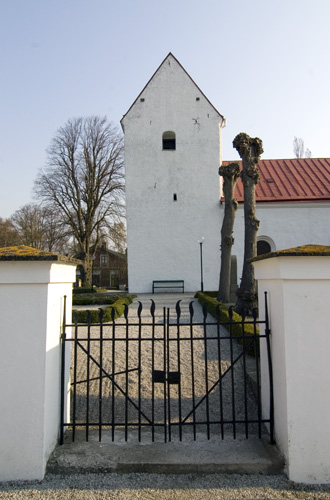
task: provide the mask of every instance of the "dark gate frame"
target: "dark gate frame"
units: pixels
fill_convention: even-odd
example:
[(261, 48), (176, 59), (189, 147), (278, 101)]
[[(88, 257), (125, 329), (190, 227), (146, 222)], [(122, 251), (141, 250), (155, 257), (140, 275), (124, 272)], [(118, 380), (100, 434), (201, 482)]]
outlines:
[[(210, 439), (212, 426), (218, 425), (223, 440), (228, 424), (232, 429), (232, 437), (237, 438), (237, 425), (244, 426), (246, 439), (250, 436), (249, 425), (254, 424), (257, 428), (257, 435), (261, 439), (265, 423), (268, 429), (270, 443), (274, 444), (274, 413), (272, 363), (270, 345), (270, 334), (266, 291), (265, 296), (265, 321), (258, 320), (256, 310), (251, 318), (244, 318), (239, 322), (233, 320), (232, 309), (229, 309), (229, 319), (225, 322), (220, 322), (220, 305), (216, 309), (216, 317), (209, 321), (206, 305), (203, 306), (203, 322), (194, 322), (193, 300), (189, 305), (189, 321), (181, 321), (180, 300), (176, 305), (176, 317), (172, 320), (170, 309), (164, 307), (162, 321), (156, 320), (155, 313), (155, 303), (151, 299), (150, 316), (151, 322), (142, 321), (143, 308), (140, 301), (137, 312), (138, 322), (132, 321), (128, 315), (128, 306), (124, 311), (124, 321), (115, 320), (115, 309), (112, 309), (112, 320), (108, 323), (103, 323), (103, 309), (99, 310), (99, 324), (91, 323), (90, 311), (87, 317), (87, 323), (79, 324), (76, 317), (72, 323), (66, 324), (66, 306), (64, 312), (62, 336), (61, 409), (60, 444), (64, 443), (64, 432), (67, 427), (72, 428), (72, 438), (74, 442), (77, 428), (85, 428), (85, 437), (88, 442), (90, 428), (98, 428), (98, 437), (101, 442), (103, 428), (111, 429), (112, 441), (115, 437), (115, 428), (124, 429), (127, 442), (129, 429), (137, 428), (138, 440), (141, 441), (142, 428), (150, 427), (153, 442), (156, 428), (163, 428), (165, 442), (172, 440), (172, 431), (175, 427), (181, 442), (183, 427), (192, 426), (195, 441), (198, 427), (206, 428), (206, 436)], [(180, 347), (182, 342), (190, 343), (191, 366), (192, 408), (184, 414), (181, 399), (181, 366)], [(141, 375), (143, 359), (142, 346), (145, 341), (151, 342), (151, 363), (152, 377), (151, 416), (142, 408)], [(269, 390), (269, 407), (268, 418), (262, 418), (261, 398), (259, 385), (260, 375), (259, 345), (265, 341), (267, 354)], [(250, 417), (247, 407), (248, 381), (246, 363), (251, 346), (257, 354), (254, 359), (258, 386), (255, 396), (257, 409), (257, 417)], [(204, 353), (205, 393), (200, 399), (195, 393), (194, 342), (204, 342)], [(65, 418), (65, 367), (66, 345), (69, 341), (73, 347), (73, 357), (71, 389), (72, 395), (71, 419), (68, 423)], [(234, 368), (240, 361), (243, 366), (244, 417), (237, 418), (235, 410), (235, 389)], [(210, 340), (217, 342), (218, 367), (218, 379), (210, 385), (208, 377), (208, 346)], [(77, 421), (76, 408), (77, 388), (80, 383), (86, 384), (86, 421)], [(97, 380), (99, 384), (98, 405), (98, 419), (91, 421), (89, 417), (90, 384)], [(111, 420), (104, 420), (102, 411), (103, 391), (103, 379), (108, 379), (111, 383)], [(225, 418), (222, 397), (222, 385), (224, 378), (231, 376), (231, 418)], [(155, 384), (163, 384), (164, 422), (155, 422)], [(115, 353), (116, 344), (121, 342), (126, 344), (126, 369), (116, 372)], [(210, 419), (210, 397), (218, 387), (220, 394), (220, 404), (218, 420)], [(77, 371), (77, 358), (78, 348), (85, 353), (87, 362), (86, 379), (78, 380)], [(116, 400), (115, 393), (116, 389), (125, 399), (125, 415), (123, 421), (116, 421), (115, 410)], [(230, 349), (230, 365), (224, 372), (221, 367), (221, 342), (228, 342)], [(137, 372), (138, 382), (138, 396), (136, 401), (129, 394), (129, 376), (130, 372)], [(132, 369), (129, 364), (128, 343), (137, 342), (138, 365)], [(111, 371), (105, 368), (103, 361), (103, 342), (111, 342)], [(161, 370), (155, 366), (155, 342), (163, 344), (163, 366)], [(178, 414), (176, 420), (171, 417), (173, 385), (177, 396)], [(99, 361), (91, 354), (90, 347), (95, 342), (99, 342)], [(136, 410), (137, 419), (130, 421), (128, 415), (129, 404)], [(173, 370), (173, 361), (170, 354), (172, 345), (176, 345), (176, 366)], [(90, 377), (90, 362), (97, 366), (98, 377)], [(205, 404), (205, 418), (201, 420), (196, 416), (198, 409)], [(203, 335), (195, 337), (193, 332), (195, 326), (202, 327)], [(129, 338), (129, 331), (131, 327), (137, 328), (138, 334), (135, 338)], [(115, 377), (125, 374), (125, 384), (118, 384)], [(111, 337), (104, 338), (104, 327), (111, 327)], [(91, 328), (99, 328), (99, 336), (95, 338), (91, 336)], [(151, 328), (151, 337), (145, 338), (142, 334), (145, 328)], [(216, 335), (208, 336), (209, 326), (216, 327)], [(246, 333), (246, 325), (253, 325), (253, 335)], [(188, 327), (190, 334), (184, 337), (181, 335), (183, 327)], [(79, 337), (80, 328), (87, 329), (87, 336)], [(234, 325), (240, 325), (240, 335), (234, 334)], [(237, 351), (237, 342), (241, 342), (240, 353), (235, 356), (235, 345)], [(162, 328), (163, 333), (162, 337), (156, 336), (156, 329)], [(72, 328), (74, 333), (72, 337), (67, 336), (67, 328)], [(219, 332), (223, 325), (228, 332), (225, 336)], [(118, 336), (117, 329), (124, 329), (124, 336)], [(263, 324), (265, 333), (258, 333), (258, 328)], [(173, 328), (176, 336), (169, 334)]]

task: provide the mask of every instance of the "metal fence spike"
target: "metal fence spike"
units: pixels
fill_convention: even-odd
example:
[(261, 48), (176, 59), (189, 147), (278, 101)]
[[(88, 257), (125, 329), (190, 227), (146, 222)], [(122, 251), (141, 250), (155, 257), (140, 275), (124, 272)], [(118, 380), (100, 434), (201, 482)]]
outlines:
[(155, 303), (153, 299), (149, 299), (151, 300), (150, 312), (153, 319), (154, 318), (155, 310)]
[(180, 304), (181, 300), (177, 301), (176, 306), (176, 310), (178, 320), (179, 319), (181, 315), (181, 309)]

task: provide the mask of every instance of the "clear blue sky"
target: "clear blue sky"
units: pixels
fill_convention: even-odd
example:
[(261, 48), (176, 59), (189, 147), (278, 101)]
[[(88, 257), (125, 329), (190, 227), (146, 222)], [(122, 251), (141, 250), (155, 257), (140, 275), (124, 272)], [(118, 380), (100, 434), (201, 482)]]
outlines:
[(171, 51), (214, 105), (227, 119), (227, 126), (223, 131), (223, 160), (239, 158), (231, 143), (239, 132), (260, 137), (264, 144), (264, 158), (293, 158), (293, 136), (302, 137), (314, 157), (330, 157), (330, 0), (84, 0), (0, 0), (0, 69), (1, 73), (0, 112), (0, 217), (9, 217), (14, 211), (32, 200), (32, 187), (39, 168), (45, 163), (47, 148), (57, 129), (71, 117), (101, 115), (117, 124), (167, 54)]

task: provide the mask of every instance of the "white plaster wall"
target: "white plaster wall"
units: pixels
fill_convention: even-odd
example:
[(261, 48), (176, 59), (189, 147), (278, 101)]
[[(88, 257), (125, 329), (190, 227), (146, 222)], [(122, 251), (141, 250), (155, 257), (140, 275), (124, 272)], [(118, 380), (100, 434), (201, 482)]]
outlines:
[[(311, 244), (330, 245), (330, 203), (325, 202), (321, 203), (257, 203), (257, 217), (260, 221), (260, 227), (258, 232), (258, 236), (267, 236), (273, 240), (275, 248), (271, 250), (278, 250), (295, 247), (301, 245)], [(234, 236), (235, 240), (232, 251), (233, 255), (237, 256), (238, 285), (240, 282), (243, 266), (244, 250), (244, 212), (243, 205), (240, 203), (236, 216), (234, 228)], [(222, 218), (224, 208), (222, 208)]]
[(0, 358), (0, 399), (1, 403), (0, 426), (1, 451), (0, 456), (0, 480), (42, 479), (49, 456), (56, 444), (59, 429), (60, 405), (60, 337), (62, 321), (63, 299), (65, 293), (68, 297), (68, 318), (71, 313), (72, 284), (75, 280), (75, 265), (30, 261), (18, 262), (0, 262), (1, 345)]
[(274, 378), (275, 416), (275, 435), (277, 443), (285, 455), (289, 478), (296, 482), (315, 483), (330, 483), (330, 433), (326, 422), (330, 411), (330, 393), (329, 389), (330, 371), (329, 357), (330, 339), (327, 326), (330, 320), (329, 298), (330, 294), (330, 257), (279, 257), (265, 260), (254, 264), (260, 294), (267, 290), (269, 294), (271, 319), (270, 323)]
[[(64, 296), (66, 296), (66, 322), (71, 324), (72, 312), (72, 278), (75, 282), (75, 273), (71, 277), (66, 276), (69, 282), (52, 283), (48, 285), (47, 296), (47, 327), (46, 350), (45, 377), (45, 399), (44, 432), (45, 437), (44, 446), (44, 454), (46, 463), (57, 442), (60, 416), (61, 378), (60, 380), (61, 366), (61, 347), (59, 343), (59, 330), (62, 334), (62, 328), (64, 308)], [(65, 407), (64, 411), (68, 420), (70, 409), (70, 380), (69, 376), (71, 360), (70, 356), (71, 350), (71, 345), (68, 341), (65, 345), (66, 352), (65, 361), (66, 384)], [(72, 271), (69, 266), (61, 266), (61, 269), (56, 269), (58, 277), (64, 272), (64, 276), (67, 275), (67, 271)], [(71, 329), (66, 327), (66, 334), (67, 338), (71, 338)]]
[[(200, 290), (200, 251), (198, 241), (202, 235), (205, 239), (203, 250), (204, 272), (204, 289), (216, 289), (218, 285), (220, 256), (220, 228), (221, 214), (219, 199), (220, 129), (221, 118), (171, 55), (164, 63), (140, 96), (144, 102), (139, 98), (122, 122), (125, 130), (125, 152), (129, 288), (130, 292), (150, 292), (154, 279), (184, 279), (186, 291)], [(162, 151), (162, 133), (169, 130), (176, 132), (176, 150)], [(177, 202), (173, 201), (174, 192), (177, 196)]]

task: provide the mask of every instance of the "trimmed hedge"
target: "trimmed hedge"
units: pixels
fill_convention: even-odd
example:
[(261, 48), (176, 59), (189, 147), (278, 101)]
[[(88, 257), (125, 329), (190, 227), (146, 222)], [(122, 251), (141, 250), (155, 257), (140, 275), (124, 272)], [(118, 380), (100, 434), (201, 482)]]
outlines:
[[(223, 324), (227, 331), (232, 333), (233, 336), (237, 337), (237, 342), (241, 344), (245, 343), (249, 344), (251, 341), (248, 337), (254, 336), (254, 324), (244, 323), (244, 334), (246, 338), (242, 339), (242, 317), (233, 311), (232, 312), (232, 319), (230, 322), (229, 311), (229, 307), (226, 305), (219, 302), (216, 297), (218, 293), (214, 292), (197, 292), (195, 296), (199, 301), (202, 306), (206, 305), (207, 311), (217, 319), (217, 306), (219, 306), (220, 313), (219, 322)], [(255, 356), (256, 352), (259, 356), (259, 338), (257, 341), (250, 344), (247, 349), (247, 354)], [(256, 327), (256, 333), (259, 334), (259, 329)]]
[(93, 287), (94, 288), (88, 287), (73, 287), (73, 295), (89, 294), (96, 293), (96, 289)]
[[(117, 296), (117, 300), (110, 306), (103, 309), (103, 323), (112, 322), (112, 310), (116, 311), (114, 319), (116, 319), (124, 314), (124, 308), (125, 304), (130, 305), (135, 297), (135, 295), (127, 295), (123, 296)], [(97, 310), (90, 310), (92, 311), (84, 310), (72, 310), (73, 323), (77, 320), (77, 323), (87, 323), (87, 317), (89, 311), (92, 323), (99, 323), (100, 321), (99, 316), (101, 311)]]
[(95, 285), (92, 287), (73, 287), (73, 295), (90, 294), (99, 293), (103, 293), (107, 292), (107, 289), (103, 288), (97, 287)]
[(89, 294), (84, 294), (80, 296), (74, 296), (72, 302), (73, 305), (101, 305), (112, 304), (118, 300), (123, 297), (123, 295), (113, 294), (107, 294), (91, 293)]

